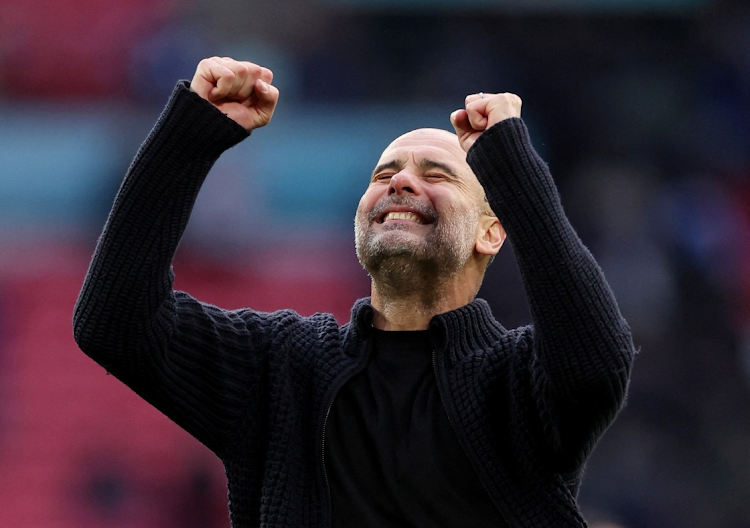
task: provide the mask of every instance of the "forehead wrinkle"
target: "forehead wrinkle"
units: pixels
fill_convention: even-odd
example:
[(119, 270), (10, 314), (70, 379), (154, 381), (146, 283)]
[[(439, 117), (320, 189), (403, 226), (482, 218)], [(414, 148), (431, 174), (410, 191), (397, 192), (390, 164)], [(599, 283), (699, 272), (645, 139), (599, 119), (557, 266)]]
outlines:
[(404, 141), (422, 142), (429, 141), (437, 141), (444, 142), (456, 147), (461, 151), (460, 143), (456, 134), (443, 129), (429, 128), (419, 128), (401, 135), (394, 140), (393, 143)]
[(452, 151), (449, 144), (444, 145), (428, 144), (420, 141), (408, 142), (411, 144), (404, 144), (404, 142), (398, 141), (391, 144), (381, 155), (380, 160), (384, 163), (391, 161), (398, 161), (405, 166), (410, 159), (415, 165), (420, 166), (421, 160), (432, 160), (437, 163), (441, 163), (454, 168), (454, 172), (458, 164), (465, 164), (465, 157), (459, 157), (456, 152)]

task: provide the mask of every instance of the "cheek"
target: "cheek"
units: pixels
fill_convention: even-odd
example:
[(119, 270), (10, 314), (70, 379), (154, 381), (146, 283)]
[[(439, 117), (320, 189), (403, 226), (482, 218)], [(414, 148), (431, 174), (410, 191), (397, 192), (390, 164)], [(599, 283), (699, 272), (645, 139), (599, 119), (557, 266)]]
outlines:
[(356, 212), (356, 216), (359, 217), (364, 214), (371, 208), (367, 199), (366, 195), (363, 195), (358, 204)]
[(359, 202), (357, 209), (357, 215), (366, 214), (374, 208), (377, 202), (379, 195), (371, 186), (362, 196)]
[(449, 192), (452, 190), (446, 189), (435, 189), (429, 196), (430, 201), (439, 214), (443, 214), (448, 213), (452, 215), (462, 215), (467, 209), (467, 205), (463, 196), (456, 192)]

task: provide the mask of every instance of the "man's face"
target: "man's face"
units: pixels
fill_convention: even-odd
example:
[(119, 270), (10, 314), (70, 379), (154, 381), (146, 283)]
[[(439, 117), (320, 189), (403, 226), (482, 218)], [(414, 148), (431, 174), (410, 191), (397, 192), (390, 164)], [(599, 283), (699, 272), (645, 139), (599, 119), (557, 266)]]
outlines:
[(437, 278), (450, 276), (460, 270), (473, 252), (484, 195), (482, 188), (467, 163), (465, 155), (453, 133), (434, 129), (420, 129), (401, 136), (388, 146), (379, 159), (367, 190), (360, 200), (355, 221), (355, 236), (358, 259), (370, 274), (380, 273), (385, 277), (396, 274), (434, 274)]

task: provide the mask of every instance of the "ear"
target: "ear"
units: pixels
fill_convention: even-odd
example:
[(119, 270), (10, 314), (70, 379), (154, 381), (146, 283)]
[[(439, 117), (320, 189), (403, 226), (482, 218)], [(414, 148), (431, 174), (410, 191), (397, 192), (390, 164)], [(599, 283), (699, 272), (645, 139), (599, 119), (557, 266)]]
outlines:
[(483, 255), (495, 256), (498, 253), (506, 237), (506, 232), (496, 217), (486, 214), (482, 214), (477, 228), (477, 232), (475, 242), (475, 251)]

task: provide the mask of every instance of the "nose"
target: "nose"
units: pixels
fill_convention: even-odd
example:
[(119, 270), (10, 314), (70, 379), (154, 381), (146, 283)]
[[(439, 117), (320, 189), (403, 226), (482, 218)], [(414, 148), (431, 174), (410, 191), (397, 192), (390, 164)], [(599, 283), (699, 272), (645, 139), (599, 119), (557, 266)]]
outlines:
[(399, 195), (404, 194), (418, 194), (418, 183), (416, 177), (415, 177), (407, 171), (403, 170), (392, 176), (389, 182), (388, 194), (389, 196), (395, 194)]

